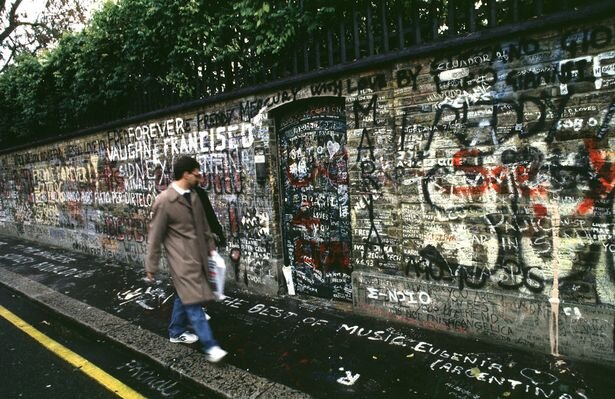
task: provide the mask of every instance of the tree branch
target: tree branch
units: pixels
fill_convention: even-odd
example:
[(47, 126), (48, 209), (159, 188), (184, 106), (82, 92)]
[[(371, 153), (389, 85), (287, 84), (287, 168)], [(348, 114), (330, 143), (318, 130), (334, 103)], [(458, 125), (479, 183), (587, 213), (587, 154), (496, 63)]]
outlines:
[(0, 32), (0, 46), (4, 41), (4, 40), (14, 32), (16, 28), (20, 26), (23, 23), (17, 19), (17, 11), (23, 0), (16, 0), (12, 5), (10, 10), (7, 16), (8, 25), (4, 31)]
[(2, 64), (0, 67), (0, 74), (2, 74), (5, 70), (8, 67), (15, 57), (16, 53), (16, 49), (15, 47), (11, 47), (10, 50), (11, 50), (9, 56), (6, 60), (2, 60)]

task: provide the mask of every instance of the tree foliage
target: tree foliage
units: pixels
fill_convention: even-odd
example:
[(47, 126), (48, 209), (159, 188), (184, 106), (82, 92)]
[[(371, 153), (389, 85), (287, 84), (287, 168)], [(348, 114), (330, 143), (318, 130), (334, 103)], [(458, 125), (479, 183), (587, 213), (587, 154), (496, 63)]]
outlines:
[[(287, 69), (278, 56), (292, 46), (297, 38), (314, 29), (317, 19), (325, 16), (331, 9), (319, 8), (304, 9), (301, 0), (241, 0), (237, 1), (217, 0), (116, 0), (105, 3), (81, 32), (65, 34), (53, 49), (18, 55), (15, 62), (0, 74), (0, 142), (5, 146), (23, 142), (22, 137), (44, 138), (126, 116), (138, 105), (146, 111), (150, 102), (158, 107), (176, 102), (247, 85), (266, 78), (272, 68)], [(49, 0), (50, 4), (76, 4), (77, 0)]]

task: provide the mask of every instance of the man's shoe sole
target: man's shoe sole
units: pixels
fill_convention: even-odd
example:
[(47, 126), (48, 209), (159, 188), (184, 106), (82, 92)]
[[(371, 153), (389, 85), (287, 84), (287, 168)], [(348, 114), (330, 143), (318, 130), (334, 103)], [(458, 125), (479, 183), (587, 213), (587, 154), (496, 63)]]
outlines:
[(227, 354), (225, 352), (225, 354), (216, 358), (206, 355), (206, 360), (212, 363), (217, 363), (223, 359)]
[(194, 343), (198, 341), (198, 339), (196, 340), (191, 341), (178, 339), (179, 338), (171, 338), (169, 339), (171, 343), (181, 343), (190, 344)]

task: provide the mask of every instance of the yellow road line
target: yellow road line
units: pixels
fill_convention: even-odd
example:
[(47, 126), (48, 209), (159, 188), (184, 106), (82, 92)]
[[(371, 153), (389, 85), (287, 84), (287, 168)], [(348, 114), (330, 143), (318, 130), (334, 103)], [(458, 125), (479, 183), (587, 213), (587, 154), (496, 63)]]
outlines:
[(79, 369), (87, 375), (95, 380), (109, 390), (113, 392), (122, 398), (133, 399), (146, 398), (87, 360), (59, 343), (48, 337), (7, 309), (0, 305), (0, 315), (21, 330), (30, 336), (53, 353)]

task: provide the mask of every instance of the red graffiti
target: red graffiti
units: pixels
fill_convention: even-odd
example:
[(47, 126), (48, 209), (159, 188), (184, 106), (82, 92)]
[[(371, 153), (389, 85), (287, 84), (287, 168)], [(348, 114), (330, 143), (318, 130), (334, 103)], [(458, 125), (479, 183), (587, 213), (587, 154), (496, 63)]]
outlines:
[(170, 177), (170, 172), (164, 170), (161, 166), (157, 166), (154, 172), (155, 179), (154, 181), (156, 192), (162, 192), (168, 188), (172, 181)]
[[(470, 164), (471, 160), (479, 160), (482, 155), (480, 149), (463, 149), (456, 152), (452, 159), (453, 168), (464, 173), (467, 179), (474, 177), (475, 185), (459, 186), (461, 187), (441, 186), (442, 192), (460, 196), (466, 196), (481, 195), (489, 189), (493, 189), (497, 194), (512, 194), (514, 189), (520, 198), (547, 198), (547, 187), (542, 184), (532, 184), (536, 179), (538, 173), (539, 163), (525, 160), (513, 164), (499, 165), (491, 169), (485, 168), (477, 162)], [(615, 162), (608, 159), (611, 152), (598, 148), (598, 142), (594, 137), (583, 140), (588, 151), (589, 162), (595, 173), (595, 179), (596, 183), (577, 207), (578, 214), (585, 215), (593, 211), (597, 201), (605, 200), (611, 193), (615, 187)], [(548, 212), (545, 206), (540, 204), (534, 204), (533, 208), (536, 216), (543, 218), (547, 216)]]
[(325, 162), (319, 163), (313, 166), (308, 176), (301, 178), (296, 178), (292, 173), (289, 166), (286, 169), (286, 177), (292, 187), (306, 187), (310, 186), (312, 182), (320, 176), (322, 176), (328, 180), (332, 185), (336, 186), (341, 184), (343, 185), (348, 183), (347, 162), (348, 155), (346, 149), (344, 148), (332, 158)]
[[(481, 166), (469, 165), (465, 163), (466, 158), (474, 157), (478, 158), (481, 154), (481, 151), (477, 149), (467, 150), (463, 149), (454, 154), (452, 161), (454, 169), (462, 171), (467, 175), (474, 175), (483, 182), (478, 185), (471, 186), (453, 187), (452, 189), (452, 193), (458, 195), (475, 195), (484, 193), (489, 186), (489, 171)], [(448, 190), (448, 188), (443, 188), (443, 190)]]
[(236, 202), (232, 202), (228, 204), (229, 228), (231, 237), (238, 237), (240, 232), (239, 214), (237, 204)]
[(607, 152), (597, 148), (597, 142), (594, 138), (584, 139), (584, 141), (589, 154), (589, 160), (597, 175), (597, 179), (598, 183), (592, 192), (587, 193), (586, 197), (577, 208), (578, 214), (584, 215), (592, 211), (596, 201), (605, 199), (611, 192), (615, 186), (615, 164), (612, 162), (607, 162)]
[(97, 223), (95, 227), (97, 233), (102, 233), (118, 241), (129, 241), (144, 242), (147, 235), (147, 226), (144, 220), (140, 218), (117, 217), (113, 216), (105, 216), (102, 223)]
[(541, 204), (535, 204), (533, 205), (534, 213), (537, 216), (539, 220), (544, 218), (547, 216), (548, 212), (547, 208), (543, 205)]
[(321, 242), (304, 240), (296, 240), (294, 244), (294, 260), (295, 264), (305, 264), (312, 267), (326, 272), (337, 271), (349, 273), (349, 260), (350, 248), (348, 242), (340, 241)]
[(483, 155), (479, 149), (474, 149), (468, 150), (464, 149), (459, 151), (453, 156), (452, 162), (455, 170), (464, 172), (466, 176), (475, 176), (474, 180), (479, 184), (456, 187), (450, 187), (446, 186), (442, 188), (442, 192), (450, 192), (456, 195), (480, 195), (490, 188), (499, 194), (508, 194), (515, 189), (520, 197), (527, 198), (546, 197), (547, 189), (544, 185), (531, 185), (538, 173), (538, 166), (531, 162), (529, 165), (525, 164), (509, 165), (499, 165), (491, 169), (478, 165), (467, 164), (468, 159), (472, 158), (478, 159)]
[(311, 217), (304, 217), (296, 215), (295, 215), (292, 221), (290, 222), (294, 225), (307, 227), (306, 228), (309, 234), (310, 233), (311, 233), (314, 228), (315, 224), (318, 227), (321, 223), (320, 219)]
[(124, 192), (125, 190), (124, 178), (119, 168), (117, 161), (105, 161), (104, 163), (99, 165), (99, 172), (98, 181), (100, 186), (99, 191), (105, 191)]

